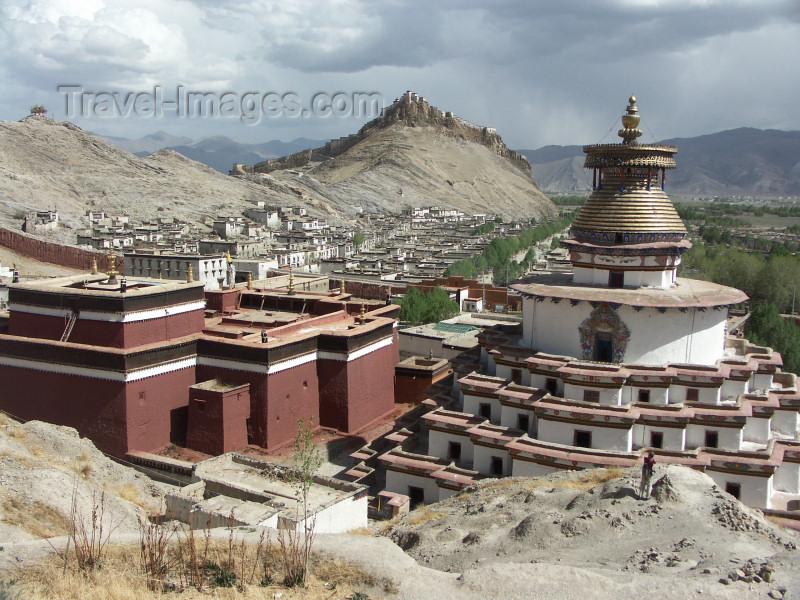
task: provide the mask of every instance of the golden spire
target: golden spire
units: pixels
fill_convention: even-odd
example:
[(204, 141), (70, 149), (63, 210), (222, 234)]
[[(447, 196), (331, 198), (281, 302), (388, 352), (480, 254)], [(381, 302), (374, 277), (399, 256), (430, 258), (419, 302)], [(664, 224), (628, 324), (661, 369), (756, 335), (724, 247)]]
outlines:
[(92, 262), (91, 273), (94, 274), (98, 274), (98, 268), (96, 256), (92, 258)]
[(362, 302), (361, 306), (359, 319), (361, 324), (365, 323), (365, 317), (366, 311), (364, 302), (363, 304)]
[(252, 282), (253, 284), (252, 274), (253, 273), (249, 272), (247, 274), (247, 290), (252, 289)]
[(112, 247), (108, 255), (107, 260), (107, 265), (108, 269), (107, 273), (108, 277), (108, 284), (112, 284), (112, 285), (117, 283), (117, 279), (116, 277), (119, 273), (116, 269), (116, 258)]
[(345, 284), (343, 277), (340, 279), (340, 283), (339, 290), (340, 295), (344, 295), (346, 293)]
[(289, 274), (288, 294), (294, 294), (295, 292), (294, 280), (293, 273), (291, 266), (290, 265)]
[(230, 252), (230, 250), (229, 249), (226, 253), (226, 260), (229, 265), (232, 261), (232, 258)]
[(636, 128), (639, 124), (640, 118), (636, 104), (636, 97), (632, 95), (629, 99), (629, 104), (626, 111), (626, 114), (621, 117), (622, 124), (624, 129), (618, 130), (618, 136), (623, 139), (623, 144), (633, 145), (637, 144), (636, 139), (642, 135), (642, 131)]
[(191, 283), (194, 282), (193, 269), (192, 265), (188, 263), (187, 272), (187, 283)]

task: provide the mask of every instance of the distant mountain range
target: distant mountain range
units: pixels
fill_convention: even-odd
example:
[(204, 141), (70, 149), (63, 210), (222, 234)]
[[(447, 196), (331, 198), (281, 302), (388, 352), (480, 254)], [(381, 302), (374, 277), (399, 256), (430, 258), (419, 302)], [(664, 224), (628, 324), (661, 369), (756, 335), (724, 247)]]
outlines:
[[(679, 150), (676, 156), (677, 169), (667, 173), (667, 191), (673, 195), (698, 196), (740, 196), (771, 197), (800, 195), (800, 131), (763, 130), (752, 128), (739, 128), (697, 137), (667, 139), (656, 143), (678, 146)], [(583, 168), (584, 156), (581, 146), (556, 146), (550, 145), (534, 150), (517, 150), (527, 157), (532, 167), (534, 180), (541, 189), (548, 192), (581, 193), (588, 192), (591, 187), (591, 172)]]
[(186, 157), (206, 165), (226, 175), (234, 163), (251, 164), (292, 154), (304, 150), (322, 145), (325, 141), (305, 138), (298, 138), (289, 142), (276, 140), (255, 144), (241, 143), (224, 136), (207, 137), (195, 140), (187, 137), (174, 136), (164, 131), (160, 131), (138, 139), (104, 136), (109, 142), (137, 156), (142, 157), (160, 150), (172, 150)]

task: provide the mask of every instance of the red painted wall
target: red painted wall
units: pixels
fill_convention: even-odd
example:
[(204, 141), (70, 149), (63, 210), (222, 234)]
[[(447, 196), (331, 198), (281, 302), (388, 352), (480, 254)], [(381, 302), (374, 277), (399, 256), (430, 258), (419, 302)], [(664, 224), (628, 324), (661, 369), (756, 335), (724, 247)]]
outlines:
[(125, 423), (126, 416), (125, 403), (125, 384), (121, 382), (106, 381), (82, 376), (50, 373), (36, 370), (5, 366), (0, 366), (0, 407), (15, 416), (25, 420), (38, 419), (52, 423), (74, 427), (83, 436), (90, 437), (97, 447), (112, 455), (123, 456), (129, 448)]
[(189, 387), (195, 383), (195, 367), (190, 367), (129, 383), (126, 388), (126, 422), (125, 427), (128, 443), (127, 450), (153, 451), (165, 447), (171, 443), (186, 442), (186, 425), (188, 417)]
[(197, 388), (190, 388), (190, 399), (188, 417), (187, 447), (209, 454), (216, 455), (236, 451), (240, 451), (248, 445), (247, 420), (250, 415), (250, 397), (247, 385), (236, 389), (222, 391)]
[[(23, 233), (10, 230), (0, 227), (0, 245), (4, 246), (24, 255), (41, 261), (90, 272), (92, 265), (92, 259), (96, 259), (100, 271), (107, 272), (107, 255), (103, 253), (49, 242)], [(122, 257), (117, 255), (117, 270), (122, 271), (124, 267)]]
[[(165, 317), (129, 323), (124, 323), (78, 319), (67, 341), (75, 343), (109, 347), (127, 348), (174, 339), (196, 333), (202, 329), (204, 324), (204, 314), (202, 310), (196, 310)], [(64, 332), (67, 324), (67, 318), (12, 311), (9, 332), (12, 335), (27, 337), (59, 340)]]

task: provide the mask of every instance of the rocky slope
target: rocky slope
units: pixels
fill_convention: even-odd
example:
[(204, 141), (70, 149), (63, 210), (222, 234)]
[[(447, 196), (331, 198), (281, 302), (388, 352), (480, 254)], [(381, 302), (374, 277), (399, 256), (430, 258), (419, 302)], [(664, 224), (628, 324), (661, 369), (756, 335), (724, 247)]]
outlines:
[[(570, 599), (711, 598), (715, 599), (792, 598), (799, 592), (797, 533), (777, 527), (715, 486), (709, 477), (682, 466), (657, 466), (652, 499), (637, 499), (638, 470), (608, 472), (601, 470), (559, 473), (540, 478), (490, 479), (448, 500), (421, 508), (391, 523), (375, 523), (373, 535), (316, 535), (314, 551), (358, 566), (376, 586), (368, 590), (369, 598), (438, 599)], [(74, 489), (80, 515), (89, 513), (99, 494), (105, 491), (106, 520), (115, 530), (111, 541), (138, 545), (137, 516), (160, 510), (159, 488), (141, 475), (106, 458), (72, 429), (33, 421), (22, 425), (0, 414), (0, 580), (17, 578), (20, 568), (63, 546)], [(258, 543), (258, 531), (237, 530), (236, 537)], [(221, 529), (212, 535), (227, 542), (231, 534)], [(327, 598), (351, 597), (331, 591)]]
[[(800, 194), (800, 131), (761, 130), (752, 128), (740, 128), (692, 138), (675, 138), (657, 142), (677, 146), (679, 151), (676, 157), (678, 168), (669, 174), (667, 179), (669, 192), (675, 195), (741, 195), (759, 197), (774, 197)], [(555, 192), (589, 192), (591, 185), (591, 173), (582, 168), (584, 157), (581, 146), (547, 146), (536, 150), (520, 150), (530, 161), (534, 168), (535, 180), (542, 189)]]
[[(277, 181), (257, 184), (224, 175), (172, 151), (160, 151), (143, 158), (139, 158), (68, 122), (53, 121), (43, 117), (28, 117), (19, 122), (0, 121), (0, 225), (15, 229), (20, 228), (19, 214), (31, 210), (58, 209), (62, 227), (54, 236), (60, 241), (74, 243), (76, 230), (87, 226), (83, 216), (89, 208), (128, 214), (138, 221), (168, 215), (199, 225), (220, 214), (237, 214), (259, 200), (272, 204), (297, 205), (303, 201), (293, 189)], [(311, 204), (309, 212), (335, 219), (338, 215)]]
[(421, 98), (409, 99), (404, 98), (386, 109), (384, 115), (366, 124), (357, 134), (329, 142), (325, 146), (253, 165), (235, 167), (231, 174), (253, 181), (278, 181), (297, 188), (307, 195), (342, 211), (353, 210), (352, 206), (360, 206), (367, 210), (397, 211), (401, 208), (428, 205), (457, 208), (469, 214), (482, 213), (498, 214), (509, 220), (556, 216), (556, 209), (532, 182), (529, 162), (506, 146), (494, 130), (473, 125), (430, 105)]

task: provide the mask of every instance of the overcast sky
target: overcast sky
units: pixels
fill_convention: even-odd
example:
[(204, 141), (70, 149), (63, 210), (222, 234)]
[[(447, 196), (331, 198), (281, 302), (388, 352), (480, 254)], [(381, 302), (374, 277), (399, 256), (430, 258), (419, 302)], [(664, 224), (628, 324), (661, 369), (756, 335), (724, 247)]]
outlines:
[[(707, 1), (651, 0), (505, 2), (501, 0), (331, 0), (250, 1), (198, 0), (0, 0), (0, 119), (15, 120), (25, 116), (33, 103), (43, 103), (57, 120), (66, 118), (67, 94), (58, 92), (58, 86), (73, 85), (86, 92), (82, 102), (93, 101), (95, 92), (154, 94), (154, 86), (161, 86), (165, 100), (175, 99), (177, 87), (240, 99), (250, 92), (296, 94), (296, 105), (307, 108), (315, 93), (378, 92), (387, 104), (408, 88), (419, 93), (433, 104), (478, 124), (495, 127), (511, 148), (536, 148), (548, 144), (577, 144), (613, 141), (628, 95), (637, 95), (646, 140), (693, 136), (744, 126), (800, 130), (800, 0)], [(253, 142), (301, 137), (326, 139), (355, 132), (368, 118), (283, 114), (263, 119), (256, 125), (247, 125), (231, 110), (222, 118), (176, 118), (167, 107), (160, 118), (148, 113), (146, 99), (126, 116), (81, 116), (79, 109), (70, 120), (94, 132), (135, 138), (160, 130), (196, 138), (218, 134)]]

